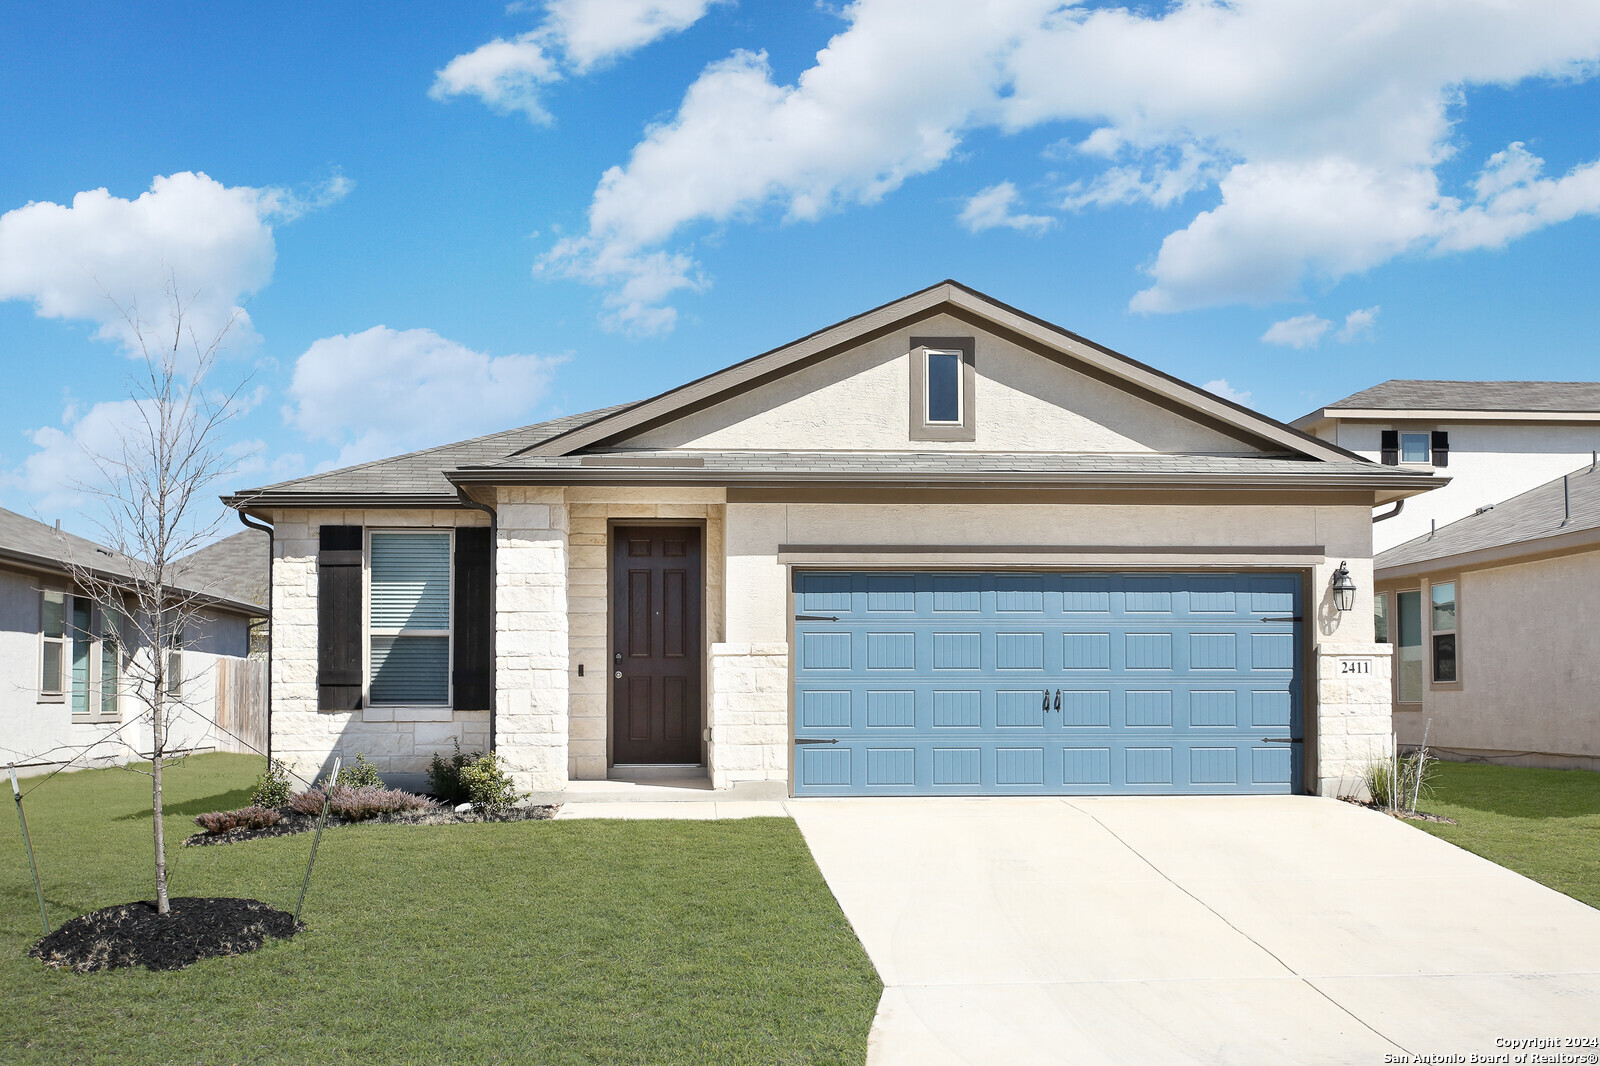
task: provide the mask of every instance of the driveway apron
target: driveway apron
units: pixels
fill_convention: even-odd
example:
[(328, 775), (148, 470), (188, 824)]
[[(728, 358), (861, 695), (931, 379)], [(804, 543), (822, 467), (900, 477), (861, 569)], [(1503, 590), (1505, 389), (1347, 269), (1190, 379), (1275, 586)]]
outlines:
[(824, 875), (886, 984), (870, 1039), (869, 1066), (974, 1063), (1385, 1063), (1428, 1055), (1498, 1055), (1512, 1039), (1600, 1036), (1600, 912), (1377, 812), (1311, 797), (1111, 797), (984, 799), (807, 799), (788, 803)]

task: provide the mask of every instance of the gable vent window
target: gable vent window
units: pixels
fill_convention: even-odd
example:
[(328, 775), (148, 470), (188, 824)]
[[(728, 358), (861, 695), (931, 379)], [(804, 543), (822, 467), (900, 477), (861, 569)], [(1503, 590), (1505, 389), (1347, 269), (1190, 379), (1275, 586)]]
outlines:
[(975, 387), (975, 343), (972, 337), (912, 337), (910, 356), (910, 439), (914, 441), (974, 441), (976, 437), (974, 401)]
[(373, 704), (439, 705), (449, 703), (451, 584), (451, 534), (447, 532), (411, 533), (376, 533), (371, 534), (370, 579), (370, 697)]

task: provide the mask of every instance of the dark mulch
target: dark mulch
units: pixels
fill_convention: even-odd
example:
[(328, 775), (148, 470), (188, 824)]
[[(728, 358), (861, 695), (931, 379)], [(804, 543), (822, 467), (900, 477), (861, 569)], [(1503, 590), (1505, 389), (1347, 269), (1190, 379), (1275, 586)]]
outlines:
[[(508, 808), (494, 813), (474, 811), (458, 813), (449, 808), (432, 810), (389, 813), (357, 821), (347, 820), (330, 814), (327, 826), (376, 823), (381, 824), (429, 825), (492, 822), (510, 822), (551, 819), (559, 809), (559, 804)], [(202, 832), (192, 835), (183, 842), (190, 846), (216, 845), (306, 832), (315, 829), (316, 817), (284, 809), (282, 820), (274, 825), (258, 829), (239, 828), (216, 834)]]
[(305, 926), (291, 915), (254, 899), (223, 897), (183, 897), (170, 899), (169, 915), (159, 915), (154, 900), (113, 906), (72, 919), (34, 945), (29, 954), (54, 968), (85, 972), (142, 965), (152, 970), (177, 970), (204, 958), (238, 955), (261, 948), (268, 937), (287, 938)]

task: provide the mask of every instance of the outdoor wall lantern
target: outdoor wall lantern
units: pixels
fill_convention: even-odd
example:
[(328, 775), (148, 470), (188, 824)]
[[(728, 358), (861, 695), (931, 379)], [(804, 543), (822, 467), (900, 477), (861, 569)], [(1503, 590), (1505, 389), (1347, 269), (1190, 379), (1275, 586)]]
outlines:
[(1331, 577), (1331, 588), (1335, 607), (1341, 613), (1350, 611), (1354, 605), (1356, 586), (1347, 568), (1345, 561), (1341, 561), (1340, 565)]

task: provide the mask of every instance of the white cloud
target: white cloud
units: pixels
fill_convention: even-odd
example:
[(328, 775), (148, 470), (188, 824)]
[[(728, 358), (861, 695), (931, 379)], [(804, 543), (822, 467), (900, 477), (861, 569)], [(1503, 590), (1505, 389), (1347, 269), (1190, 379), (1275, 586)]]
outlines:
[(1360, 339), (1370, 338), (1375, 326), (1376, 318), (1381, 309), (1376, 305), (1370, 308), (1353, 310), (1347, 314), (1343, 327), (1336, 333), (1336, 339), (1343, 343), (1347, 343)]
[(1204, 390), (1243, 406), (1248, 406), (1252, 395), (1250, 391), (1235, 390), (1226, 379), (1216, 379), (1205, 383), (1202, 387)]
[(271, 220), (288, 220), (344, 196), (351, 182), (338, 176), (303, 197), (283, 188), (226, 187), (203, 173), (182, 172), (154, 179), (149, 190), (132, 201), (113, 196), (104, 188), (77, 193), (70, 206), (37, 201), (0, 215), (0, 299), (28, 299), (40, 317), (85, 320), (99, 324), (97, 336), (137, 350), (137, 339), (117, 304), (158, 330), (166, 324), (169, 307), (165, 289), (170, 278), (180, 296), (190, 302), (185, 320), (204, 346), (233, 319), (224, 344), (238, 350), (259, 341), (243, 304), (270, 281), (276, 260)]
[(1308, 313), (1272, 324), (1260, 338), (1261, 342), (1302, 349), (1316, 346), (1332, 326), (1331, 322), (1312, 313)]
[(1600, 6), (1589, 0), (1464, 0), (1443, 6), (1434, 0), (1184, 0), (1147, 15), (1126, 7), (1063, 6), (1055, 0), (857, 0), (841, 13), (848, 23), (792, 85), (776, 83), (763, 53), (741, 52), (709, 65), (687, 91), (674, 117), (647, 130), (625, 164), (607, 169), (594, 192), (585, 236), (568, 241), (545, 262), (556, 271), (615, 288), (631, 280), (629, 260), (667, 252), (679, 282), (698, 275), (687, 248), (664, 248), (693, 225), (746, 219), (772, 208), (792, 222), (875, 201), (947, 161), (968, 133), (985, 127), (1011, 132), (1052, 124), (1089, 124), (1069, 159), (1088, 176), (1063, 181), (1062, 205), (1070, 209), (1126, 203), (1165, 208), (1215, 185), (1219, 201), (1166, 238), (1150, 266), (1151, 284), (1130, 303), (1136, 311), (1161, 311), (1293, 297), (1305, 279), (1335, 280), (1411, 251), (1444, 253), (1499, 245), (1529, 231), (1600, 209), (1600, 162), (1549, 179), (1518, 144), (1490, 158), (1465, 201), (1442, 189), (1438, 166), (1458, 150), (1451, 133), (1470, 86), (1593, 76), (1600, 60)]
[(545, 21), (536, 29), (509, 39), (497, 38), (468, 53), (456, 56), (437, 73), (429, 94), (438, 101), (461, 95), (475, 95), (500, 113), (520, 112), (539, 125), (554, 121), (540, 98), (544, 88), (572, 74), (581, 74), (645, 46), (666, 35), (682, 31), (700, 19), (712, 4), (726, 0), (549, 0)]
[(981, 190), (967, 201), (958, 219), (972, 234), (999, 227), (1007, 227), (1023, 231), (1041, 232), (1051, 227), (1055, 220), (1047, 216), (1013, 213), (1013, 209), (1020, 197), (1013, 182), (1005, 181)]
[(316, 341), (298, 358), (288, 392), (292, 403), (283, 410), (286, 420), (311, 439), (341, 446), (337, 460), (321, 468), (337, 467), (458, 440), (534, 421), (532, 410), (544, 396), (552, 371), (565, 358), (533, 355), (488, 356), (423, 329), (395, 330), (379, 325), (357, 334), (328, 337)]

